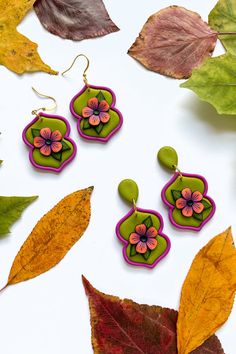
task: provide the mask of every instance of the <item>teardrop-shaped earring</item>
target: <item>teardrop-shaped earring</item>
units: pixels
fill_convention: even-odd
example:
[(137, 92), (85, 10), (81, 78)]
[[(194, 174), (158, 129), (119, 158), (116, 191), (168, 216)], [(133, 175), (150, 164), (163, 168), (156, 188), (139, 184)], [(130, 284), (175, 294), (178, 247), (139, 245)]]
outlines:
[(132, 205), (131, 209), (118, 223), (116, 227), (116, 234), (119, 240), (124, 244), (123, 251), (123, 255), (125, 259), (129, 264), (137, 266), (143, 266), (149, 268), (154, 268), (160, 260), (166, 256), (170, 249), (170, 240), (162, 231), (164, 226), (162, 217), (158, 212), (151, 210), (138, 208), (136, 204), (139, 192), (136, 182), (130, 179), (126, 179), (121, 181), (118, 187), (119, 194), (125, 201)]
[(73, 116), (78, 119), (77, 128), (81, 137), (88, 140), (103, 142), (107, 142), (121, 127), (123, 123), (123, 118), (121, 112), (115, 107), (116, 101), (116, 97), (113, 91), (109, 88), (102, 86), (89, 85), (86, 74), (89, 67), (89, 59), (83, 54), (78, 54), (69, 68), (62, 73), (62, 76), (71, 69), (78, 58), (83, 56), (88, 62), (83, 74), (84, 87), (75, 95), (70, 104), (70, 109)]
[(213, 200), (207, 195), (208, 189), (208, 184), (205, 178), (197, 174), (189, 174), (181, 172), (178, 167), (178, 155), (174, 148), (166, 146), (159, 150), (158, 155), (158, 159), (161, 164), (168, 169), (175, 173), (174, 175), (168, 183), (164, 187), (161, 194), (163, 202), (169, 207), (169, 219), (173, 225), (180, 229), (186, 229), (196, 231), (200, 231), (205, 224), (213, 217), (216, 208)]
[(41, 97), (53, 100), (54, 106), (49, 108), (43, 107), (32, 111), (32, 113), (35, 117), (25, 128), (22, 134), (23, 140), (30, 150), (29, 155), (29, 159), (33, 166), (39, 169), (48, 171), (59, 172), (75, 157), (77, 149), (73, 140), (69, 137), (70, 131), (70, 126), (67, 120), (63, 117), (56, 115), (46, 114), (43, 112), (53, 110), (57, 107), (56, 101), (52, 96), (48, 96), (40, 93), (36, 90), (32, 88), (35, 93)]

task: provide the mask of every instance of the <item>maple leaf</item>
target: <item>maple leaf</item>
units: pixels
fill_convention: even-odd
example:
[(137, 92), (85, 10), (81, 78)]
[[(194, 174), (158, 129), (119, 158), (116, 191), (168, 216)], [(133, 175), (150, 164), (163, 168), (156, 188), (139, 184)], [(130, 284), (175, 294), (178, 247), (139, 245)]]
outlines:
[(236, 103), (235, 99), (236, 91), (236, 79), (235, 75), (236, 67), (236, 56), (229, 53), (217, 57), (208, 59), (204, 63), (199, 69), (195, 69), (190, 79), (179, 86), (181, 87), (190, 89), (196, 93), (201, 99), (208, 102), (214, 106), (219, 114), (236, 115)]
[(26, 14), (32, 7), (35, 1), (36, 0), (0, 0), (0, 64), (17, 73), (20, 74), (27, 72), (43, 71), (52, 74), (57, 74), (57, 72), (53, 70), (47, 65), (42, 60), (37, 52), (37, 44), (32, 42), (26, 37), (19, 33), (16, 28)]
[(104, 5), (102, 0), (37, 0), (34, 5), (34, 8), (37, 15), (43, 26), (50, 32), (63, 38), (74, 40), (80, 40), (88, 38), (92, 38), (105, 35), (119, 30), (119, 29), (110, 18)]
[[(89, 301), (92, 331), (92, 343), (95, 354), (129, 354), (177, 354), (176, 323), (178, 314), (177, 311), (157, 306), (141, 305), (136, 303), (131, 300), (122, 300), (117, 297), (104, 294), (95, 289), (88, 281), (87, 279), (83, 277), (83, 282)], [(224, 352), (219, 341), (216, 336), (212, 336), (204, 344), (190, 354), (223, 354)]]
[(216, 44), (218, 33), (210, 28), (201, 18), (197, 13), (188, 10), (182, 7), (174, 6), (170, 6), (156, 13), (149, 18), (135, 42), (128, 51), (128, 54), (135, 58), (147, 68), (156, 72), (179, 79), (187, 78), (191, 75), (193, 68), (199, 67), (205, 59), (211, 56)]
[(182, 289), (179, 313), (177, 327), (178, 349), (178, 354), (187, 354), (198, 347), (214, 333), (220, 327), (226, 322), (231, 312), (234, 300), (236, 287), (236, 252), (231, 231), (231, 227), (224, 232), (215, 237), (204, 247), (199, 252), (194, 259), (184, 283)]

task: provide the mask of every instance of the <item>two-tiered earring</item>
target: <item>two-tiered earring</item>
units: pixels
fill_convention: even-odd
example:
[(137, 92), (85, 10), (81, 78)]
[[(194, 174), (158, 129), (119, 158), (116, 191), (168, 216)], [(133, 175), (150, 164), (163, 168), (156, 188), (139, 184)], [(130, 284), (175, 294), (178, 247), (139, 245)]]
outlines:
[(132, 206), (131, 210), (119, 221), (116, 227), (116, 234), (120, 241), (124, 244), (123, 251), (123, 255), (125, 259), (129, 264), (137, 266), (143, 266), (149, 268), (154, 268), (160, 260), (166, 256), (170, 249), (170, 240), (163, 232), (163, 220), (161, 215), (155, 211), (146, 209), (142, 209), (136, 206), (139, 192), (137, 184), (133, 180), (125, 179), (119, 185), (118, 190), (121, 197)]
[(23, 140), (30, 150), (29, 155), (29, 159), (33, 166), (42, 170), (57, 172), (59, 172), (75, 157), (77, 149), (73, 140), (69, 137), (70, 131), (70, 126), (67, 120), (63, 117), (44, 113), (46, 111), (54, 110), (56, 107), (56, 101), (53, 97), (41, 94), (33, 88), (34, 92), (42, 97), (52, 99), (54, 103), (54, 106), (49, 108), (43, 107), (32, 111), (32, 113), (35, 117), (25, 128), (22, 134)]
[(87, 61), (87, 65), (84, 71), (83, 76), (84, 86), (79, 93), (75, 95), (70, 104), (70, 109), (73, 116), (78, 119), (77, 128), (80, 136), (88, 140), (103, 142), (107, 142), (121, 127), (123, 123), (123, 118), (121, 112), (115, 107), (116, 101), (116, 97), (113, 91), (109, 88), (101, 86), (89, 85), (86, 74), (89, 67), (89, 59), (83, 54), (79, 54), (74, 60), (70, 67), (61, 74), (63, 75), (71, 69), (78, 58), (83, 56)]
[(213, 217), (216, 208), (213, 200), (207, 195), (208, 189), (208, 183), (204, 177), (196, 174), (189, 174), (181, 172), (178, 167), (178, 156), (176, 151), (172, 147), (166, 146), (159, 150), (158, 157), (159, 162), (165, 167), (175, 173), (174, 174), (170, 181), (164, 187), (161, 194), (163, 202), (169, 207), (169, 218), (172, 224), (178, 228), (196, 231), (200, 231), (207, 222)]

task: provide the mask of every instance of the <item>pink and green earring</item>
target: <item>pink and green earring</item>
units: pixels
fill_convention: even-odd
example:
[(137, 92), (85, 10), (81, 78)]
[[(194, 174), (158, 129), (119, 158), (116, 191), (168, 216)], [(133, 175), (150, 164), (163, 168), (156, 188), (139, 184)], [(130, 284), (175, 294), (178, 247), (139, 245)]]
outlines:
[(74, 60), (71, 66), (61, 74), (63, 75), (71, 69), (78, 58), (83, 56), (88, 62), (83, 74), (84, 87), (75, 95), (70, 104), (70, 110), (73, 116), (78, 120), (77, 127), (80, 136), (85, 139), (100, 142), (107, 142), (121, 127), (123, 123), (123, 118), (121, 112), (115, 107), (116, 103), (116, 97), (114, 92), (109, 88), (102, 86), (89, 85), (86, 74), (89, 67), (89, 59), (83, 54), (79, 54)]
[(29, 148), (29, 159), (32, 165), (37, 168), (45, 171), (60, 172), (68, 163), (72, 161), (76, 154), (77, 149), (73, 140), (69, 137), (70, 133), (70, 126), (68, 121), (64, 117), (43, 113), (48, 110), (54, 110), (57, 106), (54, 97), (44, 95), (32, 88), (36, 94), (42, 97), (52, 99), (54, 103), (54, 107), (47, 108), (43, 107), (32, 111), (32, 113), (35, 117), (25, 128), (23, 131), (22, 136), (24, 142)]
[(161, 194), (163, 202), (166, 204), (169, 209), (169, 219), (173, 225), (180, 229), (186, 229), (194, 231), (200, 231), (207, 222), (213, 217), (216, 208), (213, 200), (207, 195), (208, 189), (208, 184), (206, 180), (203, 176), (195, 174), (189, 174), (181, 172), (178, 167), (178, 155), (174, 148), (167, 146), (160, 148), (157, 156), (160, 164), (174, 173), (173, 177), (171, 179), (164, 187)]
[(123, 249), (123, 255), (125, 260), (130, 264), (136, 266), (141, 266), (149, 268), (154, 268), (160, 260), (164, 258), (168, 253), (170, 249), (170, 240), (163, 232), (163, 226), (164, 226), (162, 217), (158, 212), (151, 210), (138, 208), (136, 204), (139, 192), (136, 182), (130, 179), (122, 180), (117, 188), (122, 199), (132, 205), (131, 209), (118, 223), (116, 227), (116, 234), (119, 240), (124, 244)]

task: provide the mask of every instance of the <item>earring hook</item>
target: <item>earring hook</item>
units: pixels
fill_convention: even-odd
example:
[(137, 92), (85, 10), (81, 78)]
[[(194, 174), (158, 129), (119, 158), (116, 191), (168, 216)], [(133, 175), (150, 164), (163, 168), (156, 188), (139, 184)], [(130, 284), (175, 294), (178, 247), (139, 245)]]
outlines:
[(41, 110), (44, 111), (51, 111), (55, 109), (56, 109), (57, 105), (56, 99), (54, 97), (43, 94), (39, 92), (33, 87), (32, 88), (32, 89), (37, 95), (41, 97), (46, 98), (53, 100), (54, 104), (52, 107), (41, 107), (32, 111), (33, 116), (34, 115), (38, 115), (38, 113), (37, 112)]
[(70, 67), (63, 72), (62, 73), (61, 75), (64, 76), (64, 74), (71, 70), (71, 68), (72, 68), (79, 57), (83, 57), (87, 60), (87, 64), (85, 69), (83, 73), (83, 80), (86, 86), (89, 88), (89, 86), (86, 73), (89, 67), (90, 63), (90, 62), (87, 56), (83, 54), (78, 54), (74, 59)]

